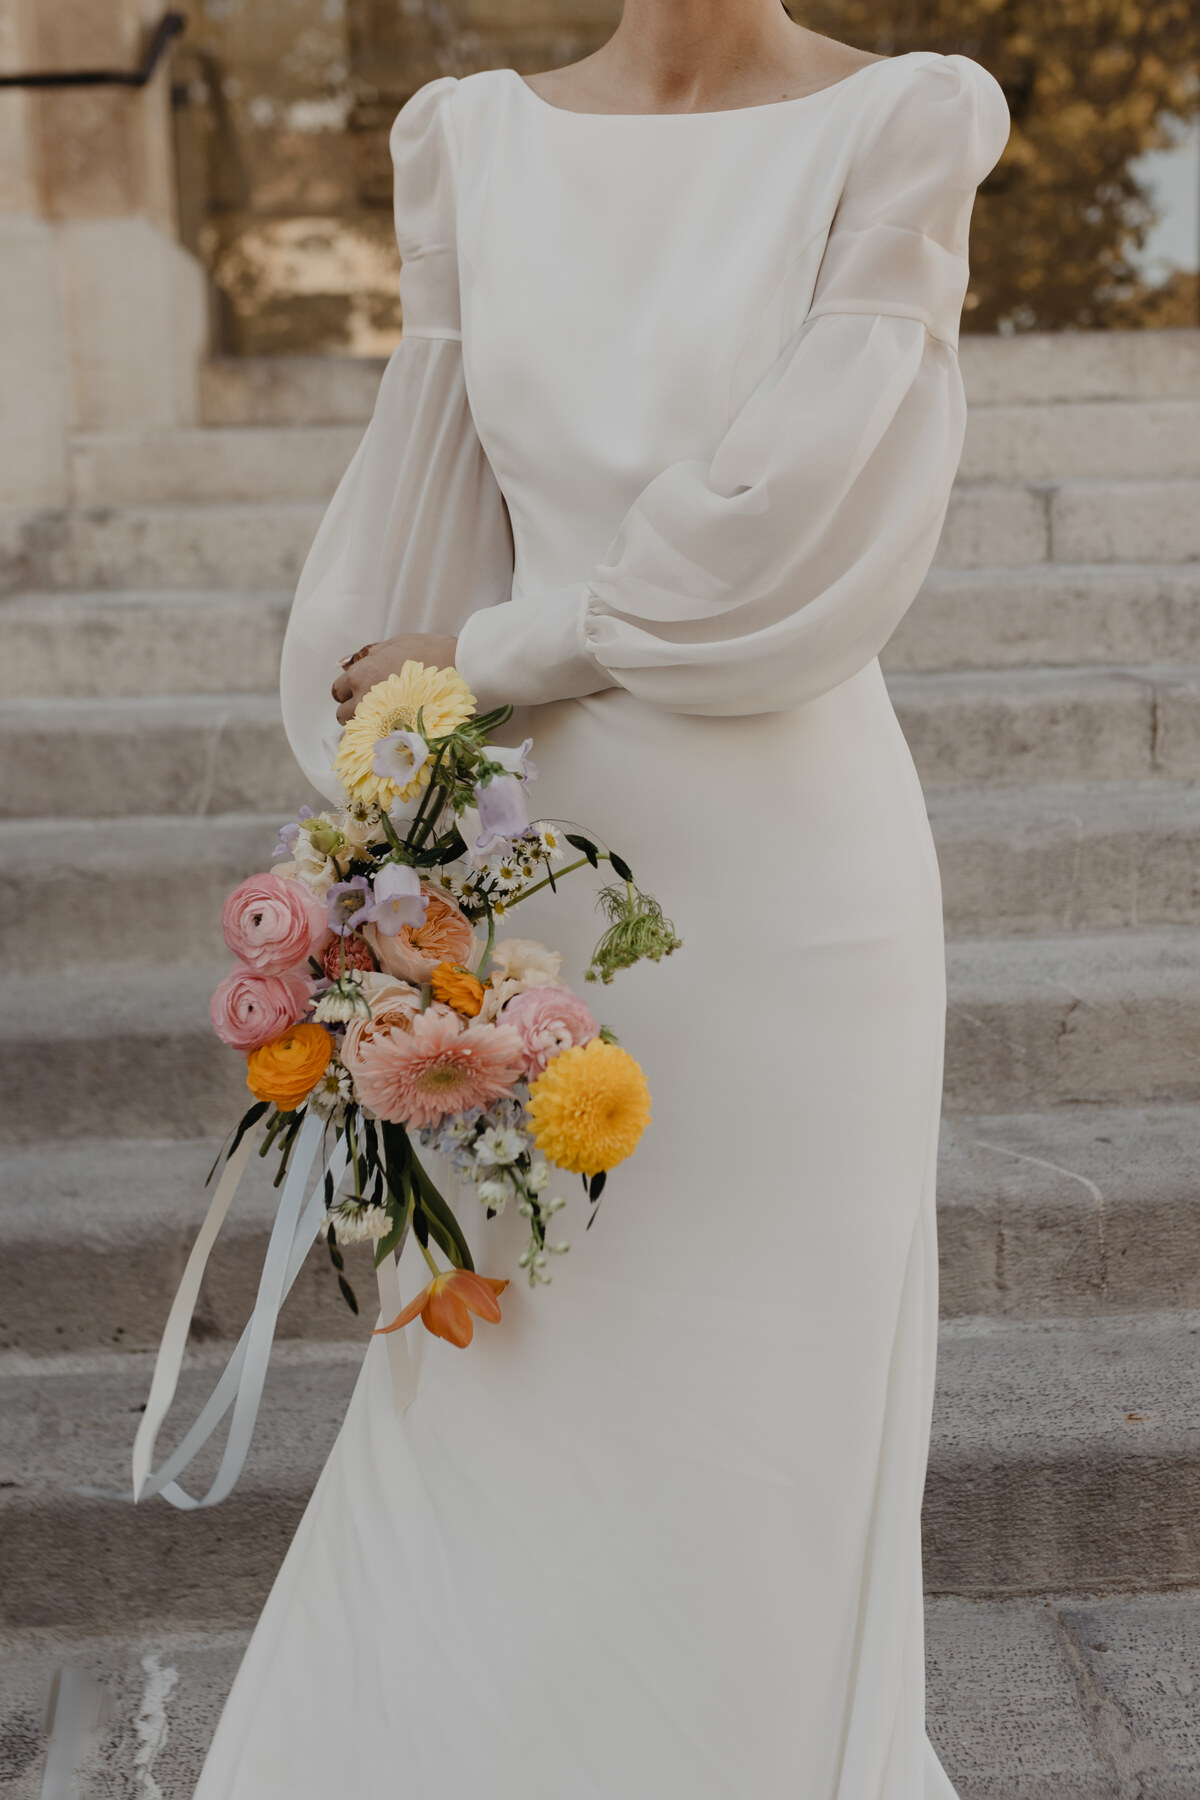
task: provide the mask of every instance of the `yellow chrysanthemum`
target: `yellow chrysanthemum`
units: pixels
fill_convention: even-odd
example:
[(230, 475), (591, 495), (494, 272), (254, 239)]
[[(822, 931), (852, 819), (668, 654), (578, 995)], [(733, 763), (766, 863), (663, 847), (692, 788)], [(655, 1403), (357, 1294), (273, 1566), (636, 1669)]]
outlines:
[(556, 1055), (530, 1089), (529, 1110), (537, 1146), (548, 1159), (567, 1171), (589, 1175), (613, 1168), (634, 1152), (650, 1120), (650, 1095), (643, 1072), (636, 1060), (621, 1048), (598, 1037)]
[(448, 734), (472, 716), (476, 705), (466, 683), (454, 668), (440, 669), (409, 660), (397, 673), (371, 688), (359, 703), (351, 720), (346, 724), (332, 768), (352, 799), (387, 809), (397, 800), (411, 800), (430, 780), (428, 764), (421, 768), (407, 785), (373, 771), (376, 743), (398, 731), (416, 732), (422, 713), (425, 737), (432, 740)]

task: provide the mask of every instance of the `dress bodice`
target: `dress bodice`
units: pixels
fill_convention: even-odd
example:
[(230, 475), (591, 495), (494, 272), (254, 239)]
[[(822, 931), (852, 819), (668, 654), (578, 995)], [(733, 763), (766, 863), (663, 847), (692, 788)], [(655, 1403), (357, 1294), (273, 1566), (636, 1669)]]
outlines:
[[(839, 684), (873, 659), (915, 594), (933, 555), (961, 445), (965, 410), (955, 351), (974, 189), (1003, 148), (1008, 115), (996, 82), (969, 59), (920, 53), (874, 63), (817, 94), (757, 107), (702, 114), (584, 115), (550, 106), (510, 69), (431, 82), (402, 109), (392, 133), (405, 338), (385, 376), (371, 429), (322, 529), (299, 591), (284, 660), (285, 717), (301, 760), (320, 781), (334, 724), (323, 690), (333, 656), (403, 628), (457, 633), (458, 663), (482, 703), (542, 704), (619, 686), (653, 705), (684, 713), (743, 714), (796, 706)], [(309, 715), (320, 706), (319, 754)]]

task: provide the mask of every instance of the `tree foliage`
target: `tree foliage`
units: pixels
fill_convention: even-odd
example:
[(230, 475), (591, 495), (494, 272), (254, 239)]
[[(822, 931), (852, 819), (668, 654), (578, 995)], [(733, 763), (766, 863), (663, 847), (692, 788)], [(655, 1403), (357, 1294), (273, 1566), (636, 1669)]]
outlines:
[(1198, 109), (1197, 68), (1200, 63), (1200, 9), (1195, 0), (815, 0), (797, 13), (808, 26), (888, 56), (918, 49), (969, 55), (982, 64), (1001, 82), (1012, 114), (1013, 130), (1005, 155), (980, 192), (973, 230), (973, 278), (963, 325), (973, 330), (1114, 326), (1150, 322), (1156, 299), (1142, 288), (1128, 254), (1139, 247), (1154, 216), (1148, 199), (1130, 171), (1132, 158), (1164, 143), (1171, 117), (1187, 117)]

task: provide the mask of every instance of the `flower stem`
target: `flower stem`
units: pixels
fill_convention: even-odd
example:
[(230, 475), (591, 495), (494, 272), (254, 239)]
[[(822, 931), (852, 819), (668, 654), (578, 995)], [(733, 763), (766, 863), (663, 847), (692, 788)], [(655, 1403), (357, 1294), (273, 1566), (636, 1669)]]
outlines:
[[(589, 861), (587, 857), (582, 856), (575, 861), (565, 866), (552, 877), (548, 875), (532, 886), (525, 889), (508, 903), (510, 908), (520, 903), (548, 886), (580, 868), (588, 865)], [(598, 850), (596, 855), (603, 860), (610, 860), (608, 853)]]
[(427, 1243), (422, 1243), (418, 1237), (418, 1243), (424, 1257), (434, 1277), (438, 1277), (442, 1273), (432, 1255)]

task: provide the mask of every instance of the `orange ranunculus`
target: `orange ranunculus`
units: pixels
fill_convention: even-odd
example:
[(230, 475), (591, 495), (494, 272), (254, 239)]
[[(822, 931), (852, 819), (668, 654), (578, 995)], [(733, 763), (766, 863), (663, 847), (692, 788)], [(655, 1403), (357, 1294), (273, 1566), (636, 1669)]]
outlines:
[(313, 1089), (329, 1062), (333, 1047), (330, 1035), (318, 1024), (301, 1022), (287, 1032), (250, 1053), (247, 1059), (247, 1084), (256, 1099), (272, 1103), (281, 1111), (294, 1111)]
[(430, 979), (434, 998), (447, 1004), (464, 1017), (478, 1016), (483, 1003), (484, 985), (475, 975), (461, 965), (443, 961), (433, 968)]
[(473, 1338), (472, 1313), (491, 1322), (499, 1322), (501, 1318), (497, 1297), (508, 1285), (507, 1280), (479, 1276), (473, 1271), (455, 1269), (441, 1272), (388, 1326), (379, 1329), (375, 1334), (382, 1335), (403, 1328), (419, 1314), (427, 1330), (459, 1347), (467, 1346)]

